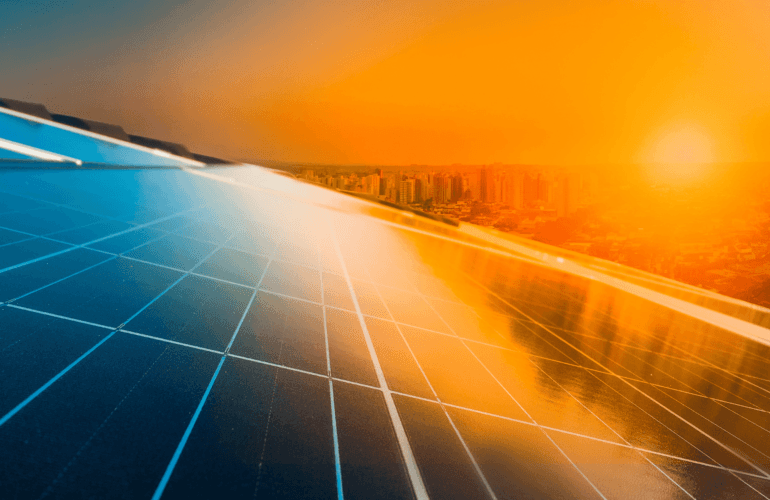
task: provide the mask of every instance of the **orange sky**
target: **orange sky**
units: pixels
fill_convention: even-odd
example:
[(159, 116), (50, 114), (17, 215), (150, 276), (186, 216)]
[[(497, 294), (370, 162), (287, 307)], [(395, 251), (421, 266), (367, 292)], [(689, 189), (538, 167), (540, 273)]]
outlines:
[(224, 4), (193, 1), (181, 4), (102, 44), (91, 40), (75, 49), (76, 56), (42, 59), (21, 68), (6, 85), (5, 95), (42, 101), (51, 109), (121, 123), (127, 130), (181, 142), (200, 152), (234, 158), (258, 158), (313, 162), (384, 164), (519, 163), (574, 164), (685, 161), (767, 161), (770, 157), (770, 3), (755, 0), (499, 1), (448, 2), (430, 1), (354, 1), (248, 2), (239, 0)]

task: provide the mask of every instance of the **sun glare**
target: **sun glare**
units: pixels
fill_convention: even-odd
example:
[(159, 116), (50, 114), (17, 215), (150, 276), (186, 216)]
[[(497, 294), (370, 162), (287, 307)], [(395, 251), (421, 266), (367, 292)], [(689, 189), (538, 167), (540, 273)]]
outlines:
[(647, 162), (651, 163), (650, 174), (654, 181), (665, 183), (697, 180), (705, 172), (707, 165), (714, 161), (713, 147), (709, 135), (698, 127), (691, 125), (672, 127), (660, 135), (654, 142), (647, 158)]

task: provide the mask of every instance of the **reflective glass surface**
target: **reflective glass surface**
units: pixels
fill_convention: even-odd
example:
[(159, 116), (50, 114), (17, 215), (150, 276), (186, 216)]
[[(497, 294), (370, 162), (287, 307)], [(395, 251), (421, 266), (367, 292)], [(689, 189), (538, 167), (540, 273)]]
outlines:
[(0, 498), (607, 498), (767, 498), (770, 494), (770, 381), (768, 311), (631, 270), (466, 226), (457, 228), (296, 181), (250, 165), (200, 169), (48, 169), (0, 169)]

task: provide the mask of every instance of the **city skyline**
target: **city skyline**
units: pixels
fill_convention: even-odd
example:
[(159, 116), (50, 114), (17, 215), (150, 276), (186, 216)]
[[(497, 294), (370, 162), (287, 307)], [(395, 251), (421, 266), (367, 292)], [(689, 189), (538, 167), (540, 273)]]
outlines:
[(172, 0), (0, 2), (0, 375), (0, 498), (274, 499), (467, 500), (527, 499), (770, 499), (770, 64), (770, 4), (749, 0), (465, 0)]

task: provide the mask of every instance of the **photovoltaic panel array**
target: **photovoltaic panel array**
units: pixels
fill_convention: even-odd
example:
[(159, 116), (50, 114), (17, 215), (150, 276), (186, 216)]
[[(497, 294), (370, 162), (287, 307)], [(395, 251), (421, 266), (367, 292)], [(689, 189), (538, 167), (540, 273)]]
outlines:
[(80, 497), (173, 498), (770, 498), (770, 375), (767, 346), (694, 315), (473, 239), (452, 228), (421, 224), (406, 215), (383, 216), (382, 208), (250, 166), (205, 169), (99, 170), (0, 169), (0, 449), (0, 497), (5, 498)]

